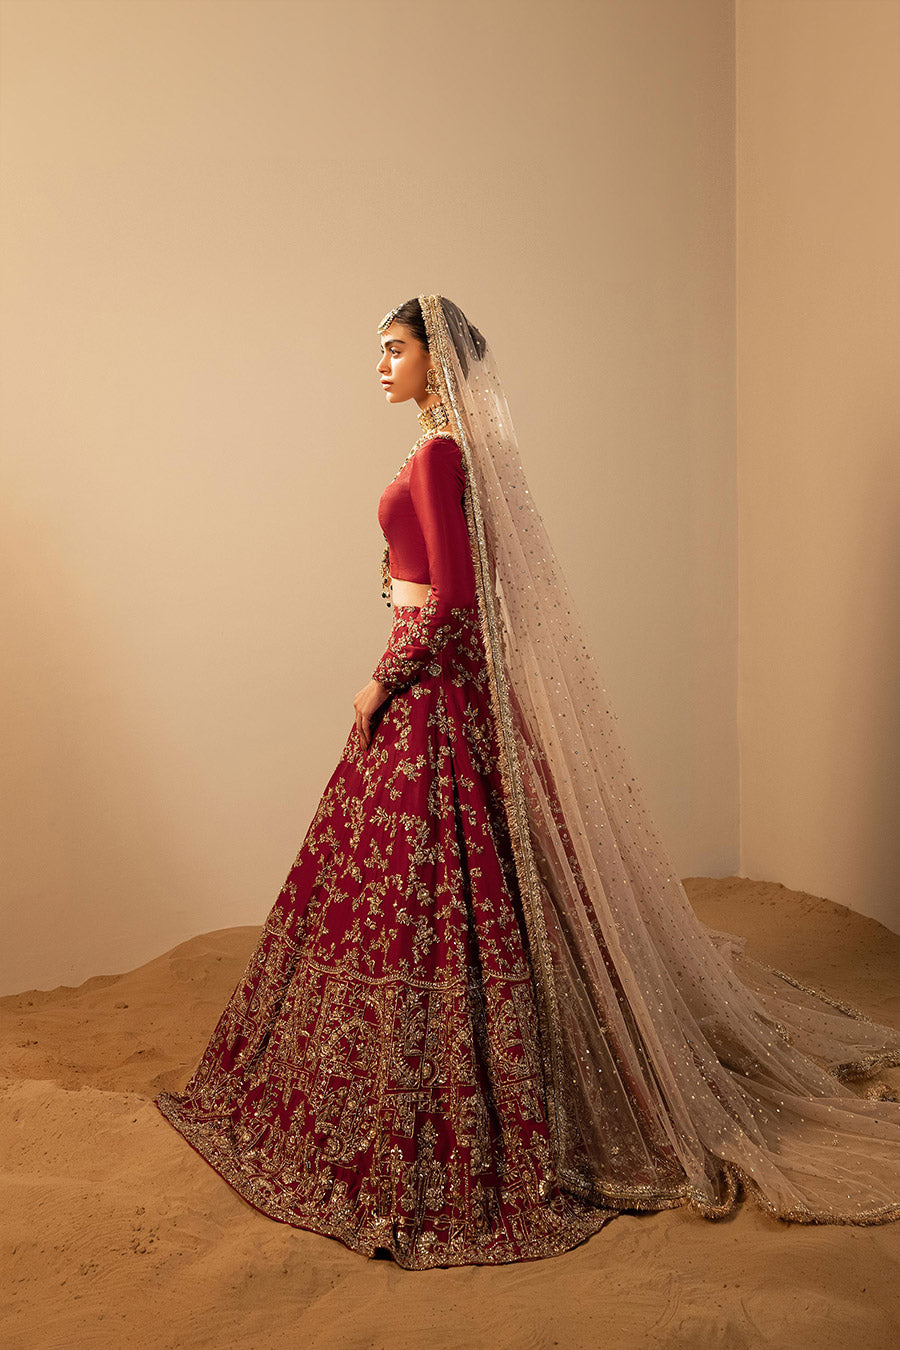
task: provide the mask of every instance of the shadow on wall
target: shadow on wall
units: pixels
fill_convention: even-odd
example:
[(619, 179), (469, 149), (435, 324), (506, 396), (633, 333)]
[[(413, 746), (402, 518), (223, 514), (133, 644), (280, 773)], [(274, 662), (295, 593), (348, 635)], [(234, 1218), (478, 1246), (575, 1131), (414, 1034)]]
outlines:
[[(854, 858), (849, 843), (842, 855), (852, 857), (852, 874), (845, 883), (853, 904), (853, 895), (877, 897), (884, 889), (884, 877), (893, 877), (893, 886), (883, 897), (883, 907), (877, 905), (875, 916), (894, 932), (900, 933), (900, 693), (900, 519), (895, 520), (893, 532), (879, 531), (875, 539), (863, 531), (854, 531), (855, 565), (849, 569), (856, 582), (845, 590), (844, 624), (830, 624), (824, 640), (845, 649), (836, 684), (837, 699), (832, 746), (832, 791), (839, 795), (846, 788), (847, 736), (855, 737), (855, 752), (863, 759), (858, 782), (846, 807), (848, 832), (859, 841)], [(869, 460), (864, 515), (874, 522), (883, 510), (885, 483), (897, 480), (897, 431), (885, 408), (881, 463)], [(865, 665), (854, 658), (854, 638), (861, 620), (871, 628)], [(857, 709), (866, 709), (868, 725), (857, 726)], [(869, 691), (860, 687), (861, 678), (871, 683)], [(881, 701), (880, 716), (870, 716)]]

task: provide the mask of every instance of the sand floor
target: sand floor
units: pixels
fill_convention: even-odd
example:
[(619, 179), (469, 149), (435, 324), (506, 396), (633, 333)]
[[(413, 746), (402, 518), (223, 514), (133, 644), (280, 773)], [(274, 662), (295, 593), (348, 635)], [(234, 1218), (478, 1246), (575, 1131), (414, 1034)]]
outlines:
[[(80, 985), (1, 998), (3, 1180), (0, 1346), (18, 1350), (82, 1347), (231, 1347), (363, 1350), (457, 1350), (462, 1347), (528, 1350), (538, 1347), (778, 1347), (874, 1350), (900, 1345), (900, 1222), (870, 1227), (785, 1224), (745, 1202), (730, 1218), (713, 1223), (682, 1210), (620, 1215), (580, 1247), (551, 1259), (514, 1264), (412, 1272), (353, 1253), (337, 1241), (277, 1223), (247, 1205), (166, 1122), (151, 1100), (160, 1088), (183, 1088), (256, 941), (258, 926), (202, 934), (127, 974), (97, 976)], [(701, 919), (717, 928), (748, 935), (749, 953), (866, 1010), (875, 1019), (900, 1026), (900, 936), (842, 906), (774, 884), (735, 878), (687, 878), (684, 883)], [(900, 1087), (900, 1068), (881, 1076)]]

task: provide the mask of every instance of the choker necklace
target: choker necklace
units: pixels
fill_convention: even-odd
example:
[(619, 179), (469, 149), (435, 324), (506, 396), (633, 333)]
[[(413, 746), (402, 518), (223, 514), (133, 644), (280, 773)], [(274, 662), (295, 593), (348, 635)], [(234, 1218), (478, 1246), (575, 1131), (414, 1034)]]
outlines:
[(450, 420), (445, 405), (440, 402), (417, 411), (417, 417), (423, 432), (431, 432), (436, 431), (441, 427), (448, 425)]

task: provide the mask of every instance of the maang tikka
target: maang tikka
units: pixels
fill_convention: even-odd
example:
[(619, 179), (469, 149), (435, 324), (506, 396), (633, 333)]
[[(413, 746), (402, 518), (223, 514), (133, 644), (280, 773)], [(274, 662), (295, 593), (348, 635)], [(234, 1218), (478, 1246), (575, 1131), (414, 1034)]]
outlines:
[(388, 327), (402, 307), (402, 304), (396, 307), (387, 314), (378, 325), (377, 331), (379, 334)]

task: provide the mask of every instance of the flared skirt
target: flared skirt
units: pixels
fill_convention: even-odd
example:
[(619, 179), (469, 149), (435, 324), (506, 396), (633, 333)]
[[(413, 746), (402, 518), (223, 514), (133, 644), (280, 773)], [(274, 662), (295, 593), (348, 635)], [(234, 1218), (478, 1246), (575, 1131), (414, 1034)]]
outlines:
[[(554, 1184), (533, 975), (503, 800), (484, 646), (475, 608), (418, 679), (395, 691), (374, 715), (369, 748), (362, 747), (354, 723), (281, 891), (197, 1067), (181, 1093), (162, 1091), (155, 1102), (166, 1118), (247, 1202), (274, 1219), (332, 1237), (370, 1258), (384, 1248), (406, 1269), (538, 1259), (569, 1249), (597, 1231), (617, 1213), (561, 1191)], [(393, 612), (394, 636), (400, 642), (419, 610), (401, 605)]]

